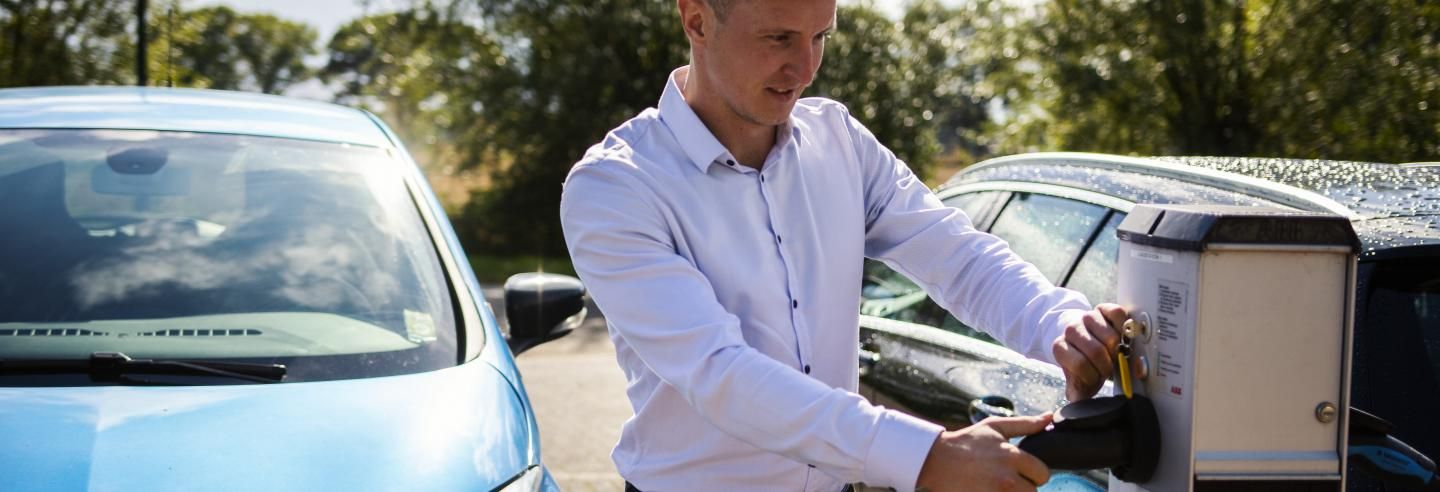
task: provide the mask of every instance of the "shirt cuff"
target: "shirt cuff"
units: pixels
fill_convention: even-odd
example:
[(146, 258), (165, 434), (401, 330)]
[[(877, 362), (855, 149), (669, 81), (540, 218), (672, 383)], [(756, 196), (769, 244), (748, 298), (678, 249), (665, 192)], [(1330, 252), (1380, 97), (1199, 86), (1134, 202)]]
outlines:
[(864, 483), (875, 486), (891, 486), (898, 492), (912, 492), (916, 485), (920, 471), (938, 435), (944, 431), (944, 427), (892, 410), (885, 410), (881, 416), (876, 436), (867, 453), (863, 476)]

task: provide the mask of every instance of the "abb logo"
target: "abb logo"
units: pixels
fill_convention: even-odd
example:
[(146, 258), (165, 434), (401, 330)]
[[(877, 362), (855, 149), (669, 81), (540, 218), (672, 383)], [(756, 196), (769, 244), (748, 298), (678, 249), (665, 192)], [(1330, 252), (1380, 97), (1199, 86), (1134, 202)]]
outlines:
[(1173, 394), (1179, 396), (1183, 396), (1183, 391), (1181, 387), (1177, 386), (1171, 386), (1170, 391)]

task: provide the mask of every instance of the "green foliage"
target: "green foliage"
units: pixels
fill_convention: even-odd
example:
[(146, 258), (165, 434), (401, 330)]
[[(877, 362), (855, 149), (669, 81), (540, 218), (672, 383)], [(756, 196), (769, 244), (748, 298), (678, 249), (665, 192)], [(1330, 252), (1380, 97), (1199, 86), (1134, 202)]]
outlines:
[(155, 44), (148, 57), (152, 80), (157, 85), (166, 83), (170, 77), (174, 77), (176, 86), (235, 90), (247, 90), (275, 94), (281, 93), (289, 86), (312, 77), (314, 71), (304, 64), (304, 57), (317, 53), (315, 29), (305, 25), (280, 19), (271, 15), (239, 13), (228, 7), (218, 6), (187, 11), (176, 9), (173, 21), (173, 32), (166, 32), (172, 27), (168, 12), (161, 10), (151, 12)]
[(134, 15), (132, 3), (106, 0), (59, 0), (44, 2), (29, 0), (0, 0), (0, 62), (4, 68), (0, 73), (0, 87), (63, 85), (98, 83), (111, 84), (134, 83), (133, 56), (128, 52)]
[[(311, 70), (304, 65), (304, 57), (316, 53), (314, 28), (268, 15), (238, 13), (227, 7), (211, 7), (194, 10), (179, 9), (178, 1), (153, 3), (148, 11), (147, 65), (150, 84), (195, 87), (281, 93), (286, 87), (311, 77)], [(135, 69), (137, 40), (134, 3), (105, 0), (0, 0), (0, 61), (7, 69), (0, 71), (0, 87), (15, 86), (109, 84), (134, 84), (138, 79)]]
[(1041, 148), (1148, 154), (1283, 156), (1396, 162), (1435, 158), (1440, 149), (1440, 115), (1435, 109), (1440, 97), (1440, 6), (1406, 0), (1309, 1), (1291, 0), (1058, 0), (1048, 3), (1025, 27), (1035, 40), (1026, 52), (1033, 67), (1026, 85), (1038, 89), (1034, 96), (1010, 101), (1016, 113), (1039, 112), (1044, 116), (1013, 124), (1006, 150)]
[(907, 56), (925, 48), (923, 38), (906, 37), (897, 23), (870, 7), (863, 5), (845, 5), (838, 8), (836, 29), (827, 44), (824, 61), (809, 94), (827, 97), (847, 105), (854, 117), (858, 119), (917, 173), (923, 177), (939, 148), (934, 127), (931, 105), (936, 102), (935, 89), (937, 72), (925, 63), (927, 58)]
[(499, 130), (494, 136), (511, 163), (495, 173), (494, 187), (476, 193), (457, 224), (472, 252), (563, 255), (565, 250), (557, 216), (561, 185), (570, 167), (604, 134), (647, 107), (654, 106), (671, 70), (686, 62), (688, 51), (672, 2), (661, 0), (478, 0), (478, 4), (505, 52), (514, 54), (515, 85), (488, 93), (477, 91), (473, 100), (484, 106), (487, 121)]
[(475, 167), (484, 163), (497, 164), (502, 158), (496, 126), (490, 122), (487, 100), (505, 98), (520, 82), (509, 57), (484, 29), (453, 13), (427, 4), (407, 10), (356, 19), (341, 27), (328, 43), (329, 61), (321, 73), (322, 80), (340, 85), (337, 102), (364, 107), (380, 114), (433, 172), (450, 173), (461, 167)]
[(926, 113), (935, 120), (935, 135), (945, 151), (971, 156), (984, 156), (992, 153), (993, 142), (990, 105), (1002, 99), (1021, 99), (1029, 96), (1029, 91), (1013, 79), (1024, 35), (1015, 26), (1023, 22), (1023, 12), (1008, 0), (971, 0), (949, 8), (936, 0), (919, 0), (909, 4), (901, 19), (909, 49), (906, 57), (918, 77), (907, 79), (917, 93), (929, 92), (922, 115)]

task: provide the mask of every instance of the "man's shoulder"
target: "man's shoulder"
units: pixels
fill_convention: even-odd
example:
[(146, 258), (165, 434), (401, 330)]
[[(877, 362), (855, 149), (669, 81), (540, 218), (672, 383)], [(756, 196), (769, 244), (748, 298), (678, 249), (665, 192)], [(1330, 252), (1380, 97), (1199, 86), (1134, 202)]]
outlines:
[(602, 140), (588, 148), (580, 160), (575, 163), (570, 172), (571, 177), (582, 171), (628, 174), (639, 170), (645, 159), (642, 149), (650, 145), (654, 137), (653, 132), (661, 128), (659, 124), (659, 112), (653, 108), (649, 108), (608, 132)]
[(804, 121), (844, 122), (849, 116), (849, 111), (847, 107), (838, 101), (822, 97), (808, 97), (800, 99), (792, 110), (792, 116)]

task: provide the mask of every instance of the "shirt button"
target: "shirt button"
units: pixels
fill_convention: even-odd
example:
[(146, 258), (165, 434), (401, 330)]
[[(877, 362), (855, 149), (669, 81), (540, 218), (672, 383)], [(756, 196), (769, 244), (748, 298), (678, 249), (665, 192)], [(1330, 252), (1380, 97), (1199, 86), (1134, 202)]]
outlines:
[(778, 234), (776, 235), (777, 243), (781, 243), (783, 242), (781, 236), (779, 236)]
[(811, 371), (811, 369), (809, 365), (804, 365), (803, 370), (805, 374), (809, 374)]
[(798, 308), (798, 300), (792, 300), (792, 309), (797, 308)]
[(765, 181), (765, 179), (763, 175), (760, 176), (760, 181), (763, 182)]
[(726, 161), (727, 165), (732, 166), (732, 167), (736, 165), (736, 163), (732, 160), (728, 160)]

